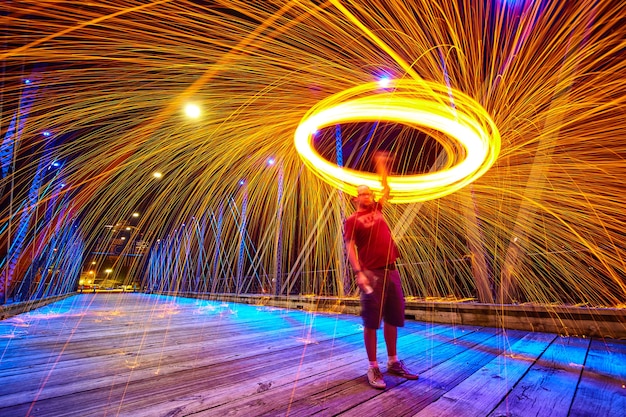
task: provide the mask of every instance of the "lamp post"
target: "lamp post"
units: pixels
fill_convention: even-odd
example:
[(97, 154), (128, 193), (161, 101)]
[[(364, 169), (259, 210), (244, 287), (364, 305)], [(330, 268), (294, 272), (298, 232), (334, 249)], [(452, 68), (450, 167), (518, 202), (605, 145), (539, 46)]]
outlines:
[[(110, 274), (114, 271), (110, 268), (108, 268), (104, 270), (106, 277), (104, 283), (106, 283), (110, 285)], [(108, 286), (104, 285), (105, 289)]]

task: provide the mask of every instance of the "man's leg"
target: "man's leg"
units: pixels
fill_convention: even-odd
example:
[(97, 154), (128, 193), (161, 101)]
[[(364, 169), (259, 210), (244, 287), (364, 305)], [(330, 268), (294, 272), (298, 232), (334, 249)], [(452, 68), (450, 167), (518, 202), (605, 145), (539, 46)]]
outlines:
[(378, 366), (377, 359), (377, 329), (375, 329), (364, 327), (364, 339), (367, 356), (370, 364), (367, 373), (368, 381), (371, 386), (378, 389), (384, 389), (386, 386), (383, 376)]
[(387, 293), (384, 329), (384, 334), (389, 358), (386, 370), (390, 373), (401, 376), (407, 379), (417, 379), (418, 375), (413, 373), (405, 366), (403, 362), (398, 360), (397, 351), (398, 326), (404, 326), (404, 297), (402, 291), (399, 274), (396, 270), (389, 271), (389, 289)]
[(397, 327), (389, 324), (385, 322), (384, 325), (384, 337), (387, 349), (388, 356), (393, 357), (397, 356), (397, 336), (398, 334)]
[(369, 294), (361, 293), (361, 316), (363, 317), (364, 335), (364, 342), (369, 363), (367, 374), (369, 384), (374, 387), (383, 390), (386, 386), (383, 376), (379, 368), (377, 360), (377, 332), (381, 322), (382, 308), (382, 300), (381, 287), (377, 281), (377, 277), (370, 271), (365, 271), (370, 280), (370, 284), (373, 288), (374, 292)]
[(397, 333), (398, 335), (397, 327), (386, 323), (384, 325), (384, 333), (389, 359), (387, 366), (388, 372), (397, 375), (401, 376), (407, 379), (417, 379), (418, 375), (413, 373), (405, 366), (403, 362), (398, 360), (397, 355)]
[(377, 361), (377, 329), (372, 329), (365, 327), (364, 330), (364, 341), (367, 355), (370, 362)]

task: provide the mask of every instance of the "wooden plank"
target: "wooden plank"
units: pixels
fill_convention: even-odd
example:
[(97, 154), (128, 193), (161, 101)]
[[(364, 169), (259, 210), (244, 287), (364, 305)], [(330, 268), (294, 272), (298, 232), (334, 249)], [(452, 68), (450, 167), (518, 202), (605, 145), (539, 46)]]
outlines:
[[(362, 335), (360, 331), (353, 339), (352, 336), (347, 344), (345, 339), (336, 339), (328, 353), (321, 356), (317, 353), (318, 347), (314, 345), (309, 345), (305, 352), (285, 352), (278, 360), (268, 355), (261, 358), (255, 358), (254, 361), (262, 360), (268, 367), (264, 380), (249, 379), (249, 375), (243, 374), (230, 375), (229, 383), (221, 386), (210, 385), (210, 390), (200, 390), (198, 400), (185, 402), (184, 396), (179, 411), (183, 415), (188, 413), (202, 411), (211, 408), (259, 393), (261, 394), (271, 388), (272, 396), (269, 403), (274, 404), (274, 393), (281, 387), (291, 393), (295, 383), (299, 384), (303, 381), (311, 379), (326, 386), (338, 383), (330, 376), (339, 372), (338, 368), (346, 366), (356, 368), (358, 363), (363, 364), (364, 351), (362, 355), (355, 355), (355, 351), (362, 350)], [(140, 404), (134, 404), (134, 414), (150, 416), (154, 414), (159, 407), (152, 401), (147, 408), (138, 409)], [(420, 332), (427, 332), (427, 326), (415, 324)], [(297, 366), (293, 362), (298, 359)], [(359, 371), (356, 376), (362, 375)]]
[[(48, 388), (40, 399), (64, 395), (77, 389), (79, 384), (81, 390), (94, 389), (108, 382), (108, 378), (116, 378), (128, 374), (130, 379), (148, 377), (204, 366), (209, 366), (217, 362), (226, 362), (240, 355), (232, 347), (236, 346), (252, 356), (283, 349), (293, 346), (300, 347), (307, 343), (317, 343), (321, 340), (334, 340), (346, 334), (360, 333), (360, 328), (354, 323), (336, 330), (336, 318), (318, 317), (316, 327), (310, 328), (304, 325), (295, 328), (294, 323), (305, 322), (307, 313), (292, 311), (289, 316), (300, 317), (286, 322), (284, 313), (273, 320), (269, 315), (263, 329), (273, 328), (271, 332), (250, 333), (249, 329), (234, 336), (225, 337), (223, 332), (218, 335), (220, 343), (214, 345), (210, 343), (214, 334), (208, 333), (191, 343), (179, 343), (168, 334), (168, 346), (159, 345), (152, 349), (143, 349), (139, 352), (127, 351), (122, 353), (102, 346), (93, 348), (101, 350), (90, 353), (90, 356), (78, 360), (56, 359), (46, 367), (28, 375), (33, 387), (29, 390), (27, 385), (14, 383), (24, 378), (24, 374), (3, 375), (5, 383), (0, 389), (0, 395), (6, 397), (12, 394), (23, 397), (30, 398), (36, 394), (40, 383), (45, 380)], [(99, 363), (98, 367), (89, 366), (95, 360)], [(76, 375), (87, 382), (77, 380)], [(326, 320), (326, 327), (322, 324)]]
[[(278, 311), (277, 309), (265, 308), (257, 308), (250, 306), (244, 306), (237, 309), (254, 309), (257, 313), (253, 321), (249, 318), (251, 314), (247, 313), (245, 319), (240, 316), (229, 318), (218, 317), (215, 321), (212, 316), (195, 317), (199, 322), (193, 321), (197, 311), (187, 309), (184, 314), (178, 314), (174, 319), (170, 318), (161, 324), (156, 320), (148, 319), (142, 323), (134, 323), (122, 317), (113, 317), (108, 325), (88, 318), (80, 322), (80, 331), (76, 332), (78, 323), (70, 318), (64, 319), (65, 327), (71, 330), (63, 332), (55, 331), (60, 339), (59, 346), (63, 346), (67, 340), (66, 336), (70, 336), (74, 347), (80, 342), (84, 342), (88, 348), (101, 342), (117, 342), (120, 338), (135, 339), (139, 336), (146, 338), (156, 334), (157, 340), (162, 338), (161, 332), (167, 332), (169, 338), (179, 335), (183, 338), (189, 338), (190, 330), (199, 330), (188, 328), (199, 326), (202, 331), (216, 331), (215, 325), (219, 326), (219, 332), (230, 331), (230, 327), (241, 334), (250, 333), (249, 328), (245, 328), (241, 325), (247, 322), (249, 326), (254, 326), (255, 333), (261, 330), (268, 317), (276, 315), (271, 311)], [(37, 346), (37, 335), (29, 335), (25, 344), (32, 346)], [(46, 346), (50, 345), (51, 338), (48, 334), (42, 342)], [(280, 314), (290, 320), (289, 311), (282, 310)], [(19, 342), (13, 341), (13, 345), (19, 346)], [(136, 314), (144, 315), (143, 310)], [(291, 321), (285, 324), (291, 326)], [(5, 359), (11, 356), (5, 354)], [(310, 325), (303, 322), (303, 326)]]
[[(288, 412), (290, 416), (308, 416), (313, 414), (334, 415), (377, 397), (381, 392), (370, 387), (364, 374), (367, 364), (363, 358), (349, 366), (341, 362), (323, 375), (332, 382), (320, 383), (319, 378), (301, 381), (295, 386), (279, 387), (279, 389), (257, 394), (238, 401), (232, 401), (220, 407), (206, 410), (206, 412), (236, 416), (246, 416), (279, 415)], [(416, 346), (409, 355), (403, 356), (406, 363), (418, 372), (450, 359), (464, 351), (466, 346), (474, 346), (494, 336), (493, 331), (472, 331), (465, 327), (463, 330), (452, 328), (433, 334), (417, 334), (400, 337), (402, 344)], [(413, 384), (418, 381), (406, 381), (400, 378), (386, 376), (389, 390), (402, 383)], [(389, 415), (395, 415), (392, 409)]]
[[(255, 338), (266, 338), (270, 340), (277, 340), (273, 333), (283, 331), (290, 332), (283, 337), (303, 338), (310, 337), (306, 334), (311, 331), (311, 325), (305, 323), (299, 324), (292, 322), (279, 322), (268, 315), (264, 324), (254, 324), (254, 332), (250, 331), (250, 323), (245, 327), (240, 323), (231, 324), (217, 328), (212, 328), (199, 324), (192, 326), (179, 326), (174, 330), (163, 329), (161, 332), (143, 331), (143, 325), (123, 337), (116, 335), (109, 340), (105, 337), (94, 337), (93, 342), (82, 339), (77, 341), (74, 337), (66, 339), (65, 344), (45, 343), (39, 341), (29, 345), (14, 345), (13, 353), (6, 354), (0, 367), (6, 370), (13, 366), (18, 366), (23, 363), (23, 348), (33, 347), (33, 353), (29, 357), (29, 365), (49, 361), (51, 355), (56, 357), (62, 350), (67, 359), (84, 358), (103, 352), (103, 349), (109, 349), (110, 353), (117, 353), (120, 349), (126, 351), (156, 349), (167, 350), (166, 342), (177, 347), (188, 344), (200, 344), (204, 339), (219, 331), (220, 339), (230, 338), (233, 343), (250, 342)], [(343, 329), (333, 330), (333, 335), (344, 332), (347, 327), (343, 325)], [(319, 333), (323, 330), (321, 325), (317, 324), (315, 328)], [(358, 331), (358, 324), (354, 323), (352, 331)], [(107, 334), (101, 326), (99, 335)]]
[[(256, 356), (235, 361), (214, 364), (211, 366), (197, 367), (189, 372), (185, 371), (156, 376), (148, 375), (141, 380), (129, 384), (119, 383), (106, 389), (108, 395), (106, 403), (102, 404), (101, 393), (97, 390), (93, 390), (82, 393), (81, 397), (86, 404), (87, 409), (80, 410), (85, 416), (91, 410), (95, 412), (104, 409), (108, 409), (119, 402), (123, 401), (125, 406), (136, 408), (143, 403), (152, 405), (159, 402), (160, 397), (166, 405), (171, 406), (173, 399), (180, 397), (188, 398), (191, 393), (203, 392), (202, 387), (208, 393), (215, 392), (217, 387), (224, 386), (227, 392), (232, 392), (238, 396), (242, 396), (241, 382), (254, 382), (254, 390), (259, 388), (255, 378), (259, 372), (264, 375), (270, 370), (277, 372), (290, 380), (294, 379), (294, 372), (298, 370), (294, 365), (294, 357), (298, 357), (298, 352), (277, 352), (262, 357)], [(54, 398), (46, 404), (38, 400), (38, 404), (54, 408), (52, 415), (63, 411), (63, 407), (57, 408), (56, 405), (64, 402), (62, 398)], [(336, 353), (332, 343), (342, 342), (338, 340), (328, 340), (327, 355)], [(308, 344), (307, 353), (319, 348), (326, 349), (322, 344)], [(353, 342), (360, 346), (362, 342), (362, 336), (359, 332), (354, 338)], [(354, 351), (352, 346), (349, 351)], [(134, 410), (132, 415), (137, 415)]]
[[(167, 373), (156, 375), (144, 369), (140, 378), (134, 375), (132, 380), (112, 376), (102, 379), (101, 386), (80, 391), (81, 404), (81, 415), (92, 415), (115, 414), (120, 411), (136, 416), (142, 415), (140, 408), (155, 406), (152, 411), (143, 415), (160, 415), (159, 410), (175, 410), (179, 401), (187, 402), (193, 399), (213, 403), (223, 402), (223, 395), (229, 394), (240, 397), (248, 391), (253, 392), (264, 386), (271, 386), (274, 381), (273, 377), (279, 377), (292, 382), (301, 368), (294, 365), (294, 357), (304, 354), (294, 348), (292, 352), (283, 350), (261, 356), (243, 357), (239, 359), (205, 365), (198, 363), (193, 369), (184, 369), (177, 372), (171, 369)], [(47, 415), (63, 415), (65, 409), (71, 408), (75, 396), (70, 392), (65, 395), (37, 401), (37, 405), (46, 411)], [(326, 345), (320, 344), (306, 347), (307, 351), (318, 349), (316, 354), (323, 358), (337, 354), (329, 341)], [(352, 343), (360, 343), (360, 335), (354, 335)]]
[(584, 417), (589, 416), (589, 410), (593, 410), (594, 414), (598, 416), (615, 417), (623, 417), (626, 413), (626, 341), (620, 340), (608, 340), (596, 339), (591, 342), (590, 349), (569, 415), (571, 417)]
[[(256, 355), (288, 348), (292, 346), (300, 347), (307, 343), (299, 337), (301, 332), (288, 329), (280, 329), (270, 333), (262, 333), (266, 338), (268, 335), (271, 339), (247, 336), (247, 340), (228, 338), (215, 347), (210, 346), (210, 339), (206, 338), (205, 343), (199, 340), (194, 344), (187, 344), (149, 349), (144, 349), (139, 352), (127, 351), (112, 351), (104, 348), (99, 355), (95, 353), (88, 357), (68, 360), (63, 354), (52, 360), (44, 367), (40, 367), (24, 372), (19, 371), (28, 368), (26, 364), (12, 369), (3, 375), (4, 384), (0, 389), (0, 394), (5, 397), (10, 395), (27, 396), (37, 391), (40, 383), (45, 380), (47, 386), (46, 395), (57, 396), (77, 389), (78, 383), (82, 389), (88, 389), (91, 383), (106, 384), (106, 378), (129, 374), (129, 379), (142, 378), (145, 373), (162, 374), (195, 368), (199, 366), (209, 366), (217, 361), (227, 361), (237, 356), (232, 347), (236, 346), (250, 355)], [(26, 376), (32, 384), (20, 383)], [(78, 382), (76, 375), (89, 382)], [(338, 340), (342, 335), (338, 333), (334, 340)], [(94, 367), (94, 361), (100, 366)], [(76, 383), (67, 383), (68, 380)], [(32, 385), (31, 391), (27, 388)], [(53, 388), (58, 385), (58, 390)]]
[[(147, 402), (153, 402), (155, 398), (155, 379), (161, 380), (169, 387), (191, 391), (197, 390), (198, 384), (196, 377), (202, 378), (205, 373), (209, 383), (215, 369), (223, 368), (223, 375), (233, 374), (238, 367), (233, 365), (233, 360), (216, 363), (216, 359), (210, 356), (199, 358), (195, 355), (188, 359), (188, 369), (179, 369), (175, 366), (156, 375), (153, 368), (142, 368), (131, 373), (133, 378), (142, 373), (139, 381), (145, 381), (148, 388), (140, 387), (139, 392), (145, 397)], [(130, 374), (122, 375), (108, 375), (108, 367), (104, 367), (103, 376), (85, 379), (78, 375), (68, 379), (56, 373), (51, 374), (51, 379), (56, 379), (58, 387), (67, 390), (67, 396), (71, 397), (71, 392), (80, 392), (82, 397), (93, 400), (97, 410), (103, 406), (106, 408), (109, 402), (114, 402), (115, 396), (104, 397), (105, 402), (103, 405), (102, 390), (110, 392), (116, 389), (123, 394), (132, 385), (132, 381), (128, 381)], [(323, 345), (319, 341), (313, 340), (302, 341), (276, 338), (276, 349), (269, 350), (270, 354), (284, 356), (285, 367), (293, 368), (292, 356), (283, 354), (286, 345), (296, 346), (300, 349), (308, 345)], [(244, 364), (243, 371), (270, 365), (259, 358), (253, 349), (237, 351), (238, 346), (224, 346), (217, 343), (220, 349), (228, 348), (228, 354), (232, 357), (237, 357), (243, 354), (250, 355), (249, 363)], [(311, 336), (315, 337), (322, 336), (322, 331), (329, 347), (339, 339), (334, 337), (342, 332), (336, 330), (325, 329), (319, 324), (320, 320), (316, 319), (317, 326)], [(50, 388), (55, 386), (49, 379), (44, 394), (48, 394), (55, 404), (64, 403), (67, 407), (67, 401), (60, 401), (58, 392), (50, 393)], [(346, 326), (352, 334), (358, 332), (355, 342), (361, 343), (362, 336), (358, 327)], [(166, 397), (172, 390), (162, 389), (159, 393)], [(299, 312), (289, 312), (302, 318), (305, 313)], [(43, 405), (42, 396), (38, 396), (38, 404)], [(50, 414), (64, 411), (62, 406)], [(39, 383), (35, 380), (35, 391)], [(230, 383), (230, 377), (223, 380)], [(32, 392), (34, 398), (39, 392)], [(84, 395), (86, 391), (93, 396)], [(271, 362), (272, 356), (267, 356)], [(178, 360), (182, 355), (177, 355)], [(185, 377), (189, 380), (186, 384)], [(3, 401), (8, 399), (4, 396)], [(124, 395), (118, 397), (123, 399)]]
[[(501, 395), (494, 387), (513, 384), (513, 360), (531, 363), (518, 341), (539, 336), (523, 331), (506, 331), (501, 329), (438, 325), (411, 321), (400, 331), (399, 350), (407, 365), (421, 374), (418, 381), (410, 381), (387, 375), (388, 389), (382, 392), (369, 387), (364, 374), (366, 363), (360, 317), (138, 294), (100, 294), (72, 297), (39, 310), (0, 323), (1, 335), (24, 331), (16, 337), (0, 338), (0, 411), (2, 417), (23, 416), (91, 416), (114, 415), (142, 416), (225, 415), (275, 415), (306, 416), (316, 413), (323, 415), (414, 415), (434, 403), (444, 404), (445, 398), (461, 398), (479, 391), (492, 394), (492, 402)], [(626, 345), (618, 342), (604, 345), (593, 342), (572, 410), (580, 415), (593, 415), (596, 410), (617, 416), (623, 403), (615, 384), (624, 378), (623, 363)], [(568, 349), (554, 350), (552, 361), (537, 361), (549, 372), (558, 373)], [(564, 392), (551, 390), (543, 401), (556, 404), (555, 394), (573, 397), (571, 384)], [(557, 383), (557, 379), (536, 378), (537, 391)], [(380, 360), (386, 358), (382, 331), (379, 340)], [(478, 415), (486, 415), (494, 409), (491, 404)], [(589, 408), (585, 408), (586, 398), (595, 399)], [(612, 393), (599, 392), (608, 388), (614, 389)], [(474, 401), (473, 406), (481, 407), (481, 401)], [(514, 352), (516, 357), (500, 356)]]
[[(436, 364), (420, 374), (420, 379), (416, 381), (407, 381), (398, 389), (387, 391), (370, 401), (358, 405), (342, 415), (349, 416), (355, 416), (362, 415), (369, 408), (383, 410), (390, 415), (413, 415), (437, 400), (458, 385), (462, 383), (484, 365), (500, 355), (502, 351), (522, 338), (527, 336), (527, 332), (521, 331), (500, 332), (496, 329), (490, 329), (491, 336), (473, 345), (462, 343), (464, 339), (459, 340), (453, 347), (452, 355), (447, 355), (446, 360)], [(425, 413), (423, 415), (437, 415)]]
[[(473, 325), (479, 327), (492, 327), (561, 334), (574, 336), (599, 337), (621, 339), (626, 338), (626, 316), (624, 309), (525, 304), (492, 304), (438, 301), (406, 300), (406, 314), (415, 320), (434, 323)], [(176, 295), (210, 299), (228, 300), (234, 302), (273, 305), (280, 307), (318, 311), (325, 310), (358, 315), (360, 310), (359, 301), (357, 297), (328, 297), (284, 296), (217, 294), (186, 293)]]
[[(307, 354), (300, 357), (298, 366), (294, 366), (292, 359), (291, 366), (282, 370), (274, 368), (272, 378), (268, 379), (271, 384), (267, 390), (254, 390), (246, 391), (248, 395), (242, 395), (227, 387), (228, 392), (219, 394), (220, 398), (218, 402), (207, 402), (206, 397), (201, 401), (185, 404), (183, 409), (185, 413), (196, 412), (208, 412), (218, 415), (224, 413), (231, 415), (257, 415), (276, 407), (283, 408), (288, 406), (290, 398), (302, 396), (307, 397), (321, 390), (329, 390), (348, 381), (352, 384), (356, 380), (360, 386), (370, 389), (363, 376), (363, 370), (366, 363), (362, 333), (349, 345), (343, 346), (343, 340), (338, 340), (332, 356), (318, 357)], [(419, 331), (409, 333), (414, 337), (427, 339), (429, 335), (450, 330), (442, 326), (433, 327), (413, 323), (412, 327)], [(249, 387), (249, 381), (237, 381), (237, 389)], [(401, 350), (408, 341), (400, 338), (399, 345)], [(152, 410), (142, 410), (142, 415), (152, 415)], [(248, 403), (248, 399), (253, 399), (253, 410)], [(287, 377), (295, 371), (299, 371), (295, 377)], [(382, 348), (382, 340), (378, 348)]]
[(506, 398), (489, 416), (516, 415), (533, 415), (551, 417), (567, 416), (579, 380), (590, 343), (589, 339), (573, 337), (558, 337), (538, 359), (531, 367), (527, 374), (522, 377)]
[(416, 416), (484, 416), (487, 410), (491, 410), (498, 405), (511, 389), (528, 370), (537, 359), (555, 339), (555, 335), (539, 333), (530, 333), (518, 340), (508, 338), (507, 343), (501, 344), (497, 356), (460, 383), (453, 387), (435, 401), (420, 411)]

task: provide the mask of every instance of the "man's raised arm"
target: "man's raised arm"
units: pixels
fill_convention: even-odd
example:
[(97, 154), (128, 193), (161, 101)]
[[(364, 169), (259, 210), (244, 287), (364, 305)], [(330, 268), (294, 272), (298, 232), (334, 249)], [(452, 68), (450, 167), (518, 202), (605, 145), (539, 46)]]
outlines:
[(384, 204), (390, 197), (390, 189), (387, 178), (388, 176), (388, 166), (390, 159), (388, 152), (379, 151), (374, 156), (374, 160), (377, 173), (381, 176), (381, 183), (383, 187), (383, 193), (378, 202)]

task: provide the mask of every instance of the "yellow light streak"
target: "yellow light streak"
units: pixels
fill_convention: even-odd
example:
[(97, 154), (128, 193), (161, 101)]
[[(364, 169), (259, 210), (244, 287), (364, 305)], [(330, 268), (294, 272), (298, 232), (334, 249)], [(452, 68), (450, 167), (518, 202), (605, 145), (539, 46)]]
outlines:
[[(421, 175), (389, 176), (391, 203), (406, 203), (426, 201), (446, 196), (473, 182), (485, 173), (494, 164), (500, 149), (500, 135), (494, 123), (484, 109), (467, 95), (424, 81), (401, 80), (392, 82), (387, 86), (391, 91), (380, 92), (380, 83), (370, 83), (327, 98), (312, 109), (301, 122), (295, 134), (295, 146), (306, 165), (323, 180), (351, 195), (356, 195), (358, 185), (368, 185), (371, 189), (381, 191), (382, 186), (377, 175), (337, 166), (324, 159), (314, 148), (313, 139), (316, 132), (326, 126), (348, 122), (391, 121), (438, 130), (455, 139), (462, 145), (465, 151), (460, 159), (455, 155), (448, 155), (448, 159), (457, 163), (440, 171)], [(444, 104), (451, 94), (453, 98), (454, 107)]]

